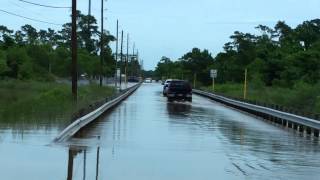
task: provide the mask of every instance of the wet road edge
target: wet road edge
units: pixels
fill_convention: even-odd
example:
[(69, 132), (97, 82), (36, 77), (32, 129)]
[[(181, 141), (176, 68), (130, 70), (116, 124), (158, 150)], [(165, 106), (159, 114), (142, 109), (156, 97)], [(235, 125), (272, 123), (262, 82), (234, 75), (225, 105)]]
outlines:
[(53, 140), (53, 143), (61, 143), (69, 139), (81, 129), (95, 120), (103, 114), (108, 110), (116, 106), (121, 102), (131, 95), (134, 92), (141, 86), (141, 82), (131, 87), (124, 93), (120, 95), (114, 99), (108, 102), (107, 102), (95, 110), (88, 114), (84, 116), (79, 118), (59, 133), (57, 137)]

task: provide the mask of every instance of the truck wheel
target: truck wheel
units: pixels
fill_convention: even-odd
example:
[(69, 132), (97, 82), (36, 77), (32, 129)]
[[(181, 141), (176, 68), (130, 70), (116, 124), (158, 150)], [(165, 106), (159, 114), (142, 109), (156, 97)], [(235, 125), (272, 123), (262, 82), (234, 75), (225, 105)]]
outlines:
[(169, 102), (173, 102), (173, 98), (167, 98), (168, 103)]

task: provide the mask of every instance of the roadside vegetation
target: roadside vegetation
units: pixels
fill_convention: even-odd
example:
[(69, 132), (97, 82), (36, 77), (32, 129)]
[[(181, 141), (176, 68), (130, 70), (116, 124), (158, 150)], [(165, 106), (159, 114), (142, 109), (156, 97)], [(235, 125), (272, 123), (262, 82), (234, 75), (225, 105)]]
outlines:
[(83, 108), (85, 108), (94, 103), (105, 99), (115, 94), (114, 88), (108, 87), (101, 87), (97, 84), (93, 84), (85, 86), (80, 86), (79, 89), (78, 101), (75, 105), (73, 101), (70, 89), (70, 85), (51, 82), (22, 81), (18, 80), (11, 80), (9, 81), (0, 81), (0, 118), (1, 122), (20, 121), (25, 119), (25, 121), (45, 118), (56, 119), (69, 120), (74, 113)]
[[(108, 97), (115, 93), (113, 88), (105, 87), (99, 87), (95, 84), (79, 86), (78, 101), (76, 105), (72, 104), (71, 93), (71, 85), (58, 83), (57, 80), (66, 80), (70, 79), (71, 61), (71, 23), (65, 23), (60, 30), (46, 29), (42, 29), (38, 30), (28, 24), (23, 26), (18, 30), (13, 30), (8, 27), (0, 25), (0, 122), (24, 119), (27, 120), (31, 118), (53, 118), (57, 117), (70, 118), (71, 114), (84, 107)], [(109, 43), (115, 40), (115, 37), (105, 30), (103, 33), (98, 31), (97, 21), (93, 16), (81, 14), (79, 10), (77, 14), (78, 31), (78, 75), (83, 75), (88, 79), (97, 77), (101, 74), (100, 69), (100, 37), (103, 36), (105, 42), (102, 75), (108, 77), (113, 76), (115, 71), (115, 61)], [(130, 74), (133, 70), (137, 71), (140, 67), (139, 62), (135, 59), (131, 59), (128, 64)], [(118, 65), (123, 67), (124, 63), (119, 62)]]
[(216, 92), (235, 97), (243, 97), (243, 86), (245, 70), (248, 69), (248, 98), (259, 102), (276, 104), (298, 109), (302, 111), (309, 111), (320, 113), (320, 32), (320, 19), (313, 19), (315, 20), (306, 21), (294, 28), (290, 27), (284, 21), (279, 21), (273, 28), (268, 26), (260, 25), (256, 27), (259, 33), (253, 34), (236, 31), (230, 37), (231, 41), (227, 43), (223, 46), (224, 51), (219, 53), (214, 58), (208, 50), (202, 50), (195, 48), (190, 51), (177, 60), (172, 60), (167, 57), (162, 57), (155, 70), (154, 75), (157, 79), (176, 78), (189, 80), (192, 84), (196, 80), (196, 87), (210, 89), (212, 81), (209, 74), (210, 69), (218, 69), (218, 75), (216, 79)]
[[(297, 83), (294, 87), (290, 88), (285, 88), (277, 86), (271, 86), (273, 87), (265, 86), (260, 87), (249, 82), (247, 90), (247, 98), (245, 99), (261, 103), (265, 103), (269, 105), (279, 105), (284, 107), (289, 108), (293, 111), (299, 112), (320, 114), (320, 94), (319, 96), (320, 88), (320, 84), (312, 85), (301, 82), (302, 83)], [(216, 84), (214, 92), (222, 95), (230, 97), (239, 99), (243, 98), (243, 92), (244, 84), (237, 84), (227, 83), (225, 84)], [(200, 89), (208, 91), (213, 93), (212, 86), (202, 87)]]

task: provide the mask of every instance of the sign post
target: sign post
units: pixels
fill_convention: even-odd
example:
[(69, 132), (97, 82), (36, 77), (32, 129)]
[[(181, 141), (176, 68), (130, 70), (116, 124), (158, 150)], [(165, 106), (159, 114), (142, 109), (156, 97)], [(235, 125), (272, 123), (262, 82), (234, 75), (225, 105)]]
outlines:
[(211, 69), (210, 72), (210, 76), (212, 79), (212, 89), (214, 92), (215, 88), (215, 79), (217, 76), (217, 70), (215, 69)]
[[(121, 73), (120, 68), (117, 68), (116, 73), (116, 84), (117, 84), (118, 79), (122, 78), (121, 77)], [(117, 89), (117, 85), (116, 85), (116, 89)], [(120, 83), (120, 85), (121, 85), (121, 84)], [(121, 90), (121, 87), (120, 88)]]
[(244, 94), (243, 99), (246, 99), (247, 97), (247, 69), (245, 69), (245, 73), (244, 82)]

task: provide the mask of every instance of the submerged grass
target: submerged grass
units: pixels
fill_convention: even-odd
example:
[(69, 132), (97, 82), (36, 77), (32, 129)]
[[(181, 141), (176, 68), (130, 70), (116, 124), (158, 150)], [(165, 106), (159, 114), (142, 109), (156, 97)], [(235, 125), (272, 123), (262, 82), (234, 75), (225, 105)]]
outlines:
[[(247, 99), (250, 100), (259, 102), (263, 103), (280, 105), (289, 108), (295, 109), (299, 111), (316, 113), (320, 114), (320, 84), (313, 85), (302, 83), (297, 83), (294, 87), (290, 88), (277, 87), (273, 86), (274, 87), (269, 87), (258, 85), (252, 84), (248, 86), (247, 95)], [(215, 87), (215, 92), (228, 96), (238, 98), (243, 98), (243, 84), (226, 83), (228, 84), (217, 84)], [(201, 88), (208, 91), (212, 91), (212, 87), (205, 87)]]
[(42, 120), (69, 120), (72, 114), (85, 107), (93, 103), (114, 95), (115, 91), (112, 87), (100, 87), (96, 84), (92, 84), (79, 87), (77, 104), (73, 104), (70, 85), (52, 82), (41, 82), (29, 81), (27, 82), (23, 81), (9, 80), (7, 81), (0, 81), (0, 122), (20, 121), (22, 120), (27, 121)]

